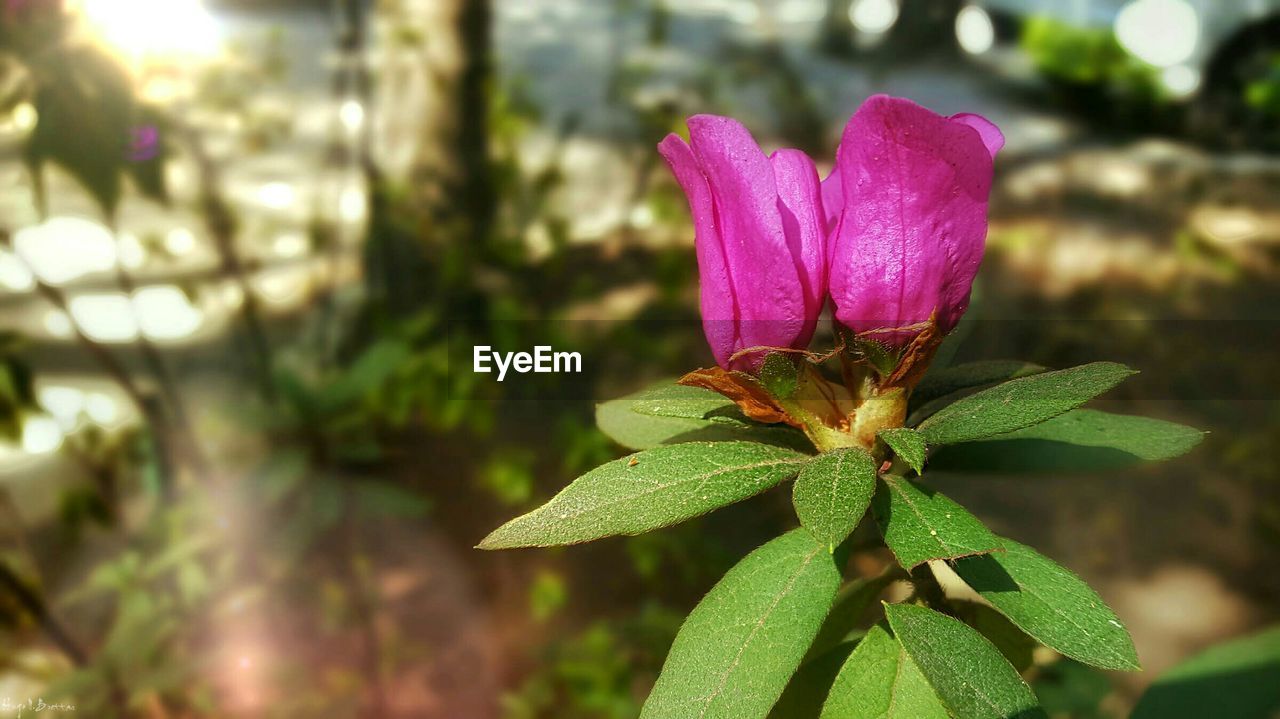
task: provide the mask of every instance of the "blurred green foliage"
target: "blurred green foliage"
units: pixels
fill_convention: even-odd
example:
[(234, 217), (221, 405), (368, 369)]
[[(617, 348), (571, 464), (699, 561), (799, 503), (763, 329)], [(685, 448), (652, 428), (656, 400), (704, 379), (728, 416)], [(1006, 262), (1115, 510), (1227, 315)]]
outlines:
[(630, 614), (616, 619), (596, 621), (577, 633), (549, 642), (535, 660), (539, 669), (516, 690), (503, 698), (505, 719), (630, 719), (638, 715), (646, 687), (656, 675), (682, 619), (681, 614), (657, 605), (647, 604)]
[(1080, 27), (1045, 16), (1034, 16), (1024, 24), (1020, 43), (1038, 70), (1049, 78), (1069, 85), (1100, 88), (1117, 97), (1135, 101), (1155, 101), (1164, 98), (1156, 69), (1132, 56), (1121, 46), (1110, 29)]
[(13, 441), (21, 438), (22, 428), (22, 421), (25, 414), (36, 408), (32, 371), (20, 353), (24, 343), (23, 338), (13, 332), (0, 333), (0, 437)]
[(1245, 100), (1251, 107), (1274, 117), (1280, 117), (1280, 53), (1276, 53), (1270, 59), (1266, 72), (1245, 87)]

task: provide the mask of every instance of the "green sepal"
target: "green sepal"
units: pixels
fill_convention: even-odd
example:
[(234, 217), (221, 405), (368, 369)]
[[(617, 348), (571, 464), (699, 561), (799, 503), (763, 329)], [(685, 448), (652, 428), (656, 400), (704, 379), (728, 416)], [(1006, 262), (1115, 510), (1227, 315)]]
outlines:
[(775, 352), (767, 355), (760, 369), (760, 381), (769, 394), (778, 399), (790, 399), (795, 393), (799, 384), (799, 369), (795, 358), (786, 354)]

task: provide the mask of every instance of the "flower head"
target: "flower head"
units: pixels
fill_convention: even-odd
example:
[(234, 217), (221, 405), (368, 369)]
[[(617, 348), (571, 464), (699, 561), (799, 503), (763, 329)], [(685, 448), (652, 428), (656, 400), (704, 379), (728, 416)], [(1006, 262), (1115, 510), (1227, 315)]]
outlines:
[[(868, 99), (847, 123), (838, 152), (836, 169), (823, 185), (830, 234), (827, 251), (830, 290), (838, 322), (855, 332), (894, 348), (904, 346), (934, 320), (941, 334), (951, 331), (967, 308), (971, 288), (984, 252), (993, 158), (1005, 140), (996, 126), (978, 115), (941, 116), (905, 99), (877, 95)], [(830, 207), (838, 197), (839, 209)]]
[(725, 117), (700, 115), (689, 118), (690, 144), (672, 133), (658, 147), (687, 196), (695, 226), (703, 328), (718, 364), (725, 369), (754, 369), (766, 355), (763, 351), (733, 357), (742, 350), (758, 347), (806, 348), (812, 337), (826, 294), (824, 238), (825, 224), (819, 179), (813, 161), (801, 151), (785, 149), (766, 157), (742, 124)]

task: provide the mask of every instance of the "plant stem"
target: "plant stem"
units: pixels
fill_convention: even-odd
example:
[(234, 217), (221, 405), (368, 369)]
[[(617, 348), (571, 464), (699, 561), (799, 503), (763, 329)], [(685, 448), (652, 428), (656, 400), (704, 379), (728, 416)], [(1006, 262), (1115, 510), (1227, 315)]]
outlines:
[(934, 575), (930, 566), (926, 563), (910, 571), (910, 577), (914, 588), (913, 599), (921, 601), (927, 606), (944, 612), (947, 603), (945, 593)]

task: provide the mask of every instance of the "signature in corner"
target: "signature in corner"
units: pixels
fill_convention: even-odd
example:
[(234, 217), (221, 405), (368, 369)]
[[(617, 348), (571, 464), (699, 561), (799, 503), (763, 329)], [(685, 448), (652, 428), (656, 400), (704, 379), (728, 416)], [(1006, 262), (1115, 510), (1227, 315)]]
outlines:
[(42, 698), (35, 698), (16, 702), (9, 697), (0, 698), (0, 716), (6, 716), (11, 715), (19, 719), (25, 716), (32, 716), (44, 712), (76, 712), (75, 705), (67, 703), (53, 703), (47, 702)]

